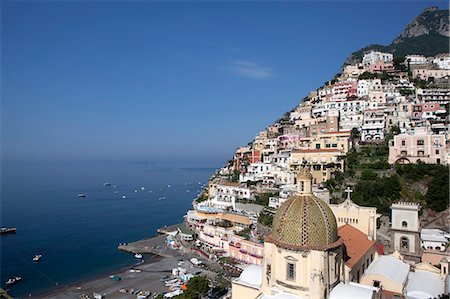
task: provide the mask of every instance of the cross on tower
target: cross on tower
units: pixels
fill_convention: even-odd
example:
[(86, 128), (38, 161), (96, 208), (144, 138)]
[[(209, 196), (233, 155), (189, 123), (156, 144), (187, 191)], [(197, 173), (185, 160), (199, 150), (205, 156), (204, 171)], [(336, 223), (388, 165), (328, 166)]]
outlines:
[(354, 191), (349, 187), (347, 187), (347, 188), (344, 192), (348, 193), (347, 194), (347, 199), (351, 200), (349, 199), (351, 199), (350, 194)]

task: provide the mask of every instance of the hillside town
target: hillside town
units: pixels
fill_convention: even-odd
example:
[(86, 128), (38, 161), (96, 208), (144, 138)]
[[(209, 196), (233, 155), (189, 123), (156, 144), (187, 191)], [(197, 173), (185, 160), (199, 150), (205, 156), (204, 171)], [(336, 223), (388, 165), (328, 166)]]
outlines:
[[(184, 240), (195, 240), (195, 247), (210, 259), (225, 261), (241, 269), (242, 273), (232, 281), (232, 298), (436, 298), (448, 294), (448, 269), (450, 261), (447, 205), (442, 209), (429, 209), (426, 201), (409, 196), (405, 192), (379, 207), (370, 205), (369, 197), (355, 202), (352, 197), (358, 193), (357, 177), (373, 175), (373, 179), (388, 179), (407, 167), (427, 165), (446, 168), (450, 161), (448, 133), (450, 88), (448, 81), (450, 73), (450, 55), (444, 54), (433, 57), (410, 55), (399, 59), (388, 53), (371, 51), (357, 64), (344, 66), (342, 72), (300, 101), (298, 106), (261, 132), (248, 145), (237, 149), (232, 159), (212, 176), (204, 190), (193, 203), (193, 209), (188, 211), (184, 221), (191, 230)], [(358, 169), (352, 156), (369, 150), (385, 148), (384, 161), (365, 161), (365, 165), (382, 165), (371, 169)], [(339, 177), (340, 188), (335, 187)]]

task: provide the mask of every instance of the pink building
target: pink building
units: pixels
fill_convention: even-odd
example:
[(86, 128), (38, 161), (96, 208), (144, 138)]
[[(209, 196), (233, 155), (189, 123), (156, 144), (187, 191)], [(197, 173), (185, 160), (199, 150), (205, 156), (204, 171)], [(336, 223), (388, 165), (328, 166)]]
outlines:
[(332, 99), (335, 101), (344, 101), (351, 97), (356, 97), (357, 95), (357, 91), (358, 83), (355, 79), (354, 81), (350, 81), (337, 83), (333, 86), (332, 92), (333, 94)]
[(406, 133), (397, 135), (391, 141), (389, 147), (389, 163), (393, 164), (398, 162), (415, 163), (419, 160), (426, 163), (437, 164), (447, 164), (447, 154), (445, 136), (434, 134), (425, 128), (417, 128), (410, 133)]
[(394, 67), (392, 63), (386, 63), (383, 61), (378, 61), (378, 62), (369, 66), (369, 71), (372, 73), (379, 73), (385, 71), (390, 71), (394, 70)]
[(414, 104), (413, 107), (412, 116), (414, 119), (419, 118), (440, 118), (440, 115), (444, 116), (446, 112), (446, 109), (444, 104), (440, 104), (439, 102), (426, 102), (428, 103)]
[(262, 265), (264, 253), (264, 248), (263, 244), (258, 243), (247, 240), (244, 238), (236, 235), (230, 238), (228, 249), (228, 256), (240, 262), (249, 264)]

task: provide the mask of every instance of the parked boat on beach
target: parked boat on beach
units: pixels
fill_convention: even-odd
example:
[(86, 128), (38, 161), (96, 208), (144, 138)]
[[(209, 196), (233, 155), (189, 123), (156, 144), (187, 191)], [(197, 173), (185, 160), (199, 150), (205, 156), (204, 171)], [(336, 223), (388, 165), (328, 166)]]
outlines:
[(36, 262), (38, 262), (42, 257), (42, 255), (38, 254), (37, 256), (36, 254), (34, 258), (33, 256), (33, 261)]
[(0, 232), (0, 234), (11, 234), (16, 233), (16, 228), (14, 227), (1, 227)]
[(21, 276), (16, 276), (14, 277), (7, 280), (9, 281), (6, 281), (6, 284), (7, 286), (12, 285), (18, 283), (22, 278)]

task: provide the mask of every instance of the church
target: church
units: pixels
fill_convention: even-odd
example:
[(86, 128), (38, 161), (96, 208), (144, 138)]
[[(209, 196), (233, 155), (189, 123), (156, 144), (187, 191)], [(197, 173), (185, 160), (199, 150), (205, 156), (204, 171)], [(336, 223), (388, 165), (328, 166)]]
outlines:
[(256, 298), (260, 299), (285, 298), (380, 298), (379, 288), (367, 286), (356, 283), (343, 283), (349, 280), (346, 276), (345, 265), (346, 252), (343, 239), (339, 236), (336, 218), (331, 209), (325, 202), (313, 195), (312, 190), (312, 176), (308, 168), (303, 168), (298, 174), (297, 184), (298, 192), (281, 205), (274, 217), (271, 234), (266, 239), (264, 245), (264, 260), (262, 266), (253, 265), (249, 266), (242, 272), (241, 276), (232, 282), (232, 299), (243, 298), (247, 299)]

